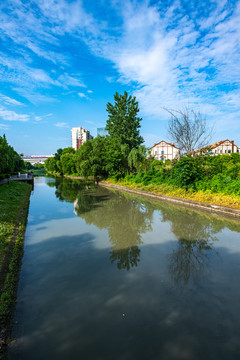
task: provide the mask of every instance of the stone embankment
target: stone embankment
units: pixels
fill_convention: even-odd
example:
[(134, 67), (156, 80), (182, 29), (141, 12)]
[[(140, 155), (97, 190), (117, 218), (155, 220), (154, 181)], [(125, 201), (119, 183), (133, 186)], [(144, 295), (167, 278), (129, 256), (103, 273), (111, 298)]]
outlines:
[(197, 208), (210, 211), (216, 213), (220, 213), (240, 218), (240, 210), (223, 206), (205, 203), (190, 200), (182, 198), (174, 197), (156, 193), (151, 192), (137, 189), (133, 189), (126, 186), (119, 185), (108, 183), (107, 183), (103, 181), (99, 184), (105, 187), (123, 191), (131, 193), (145, 196), (164, 201), (166, 201), (178, 204)]

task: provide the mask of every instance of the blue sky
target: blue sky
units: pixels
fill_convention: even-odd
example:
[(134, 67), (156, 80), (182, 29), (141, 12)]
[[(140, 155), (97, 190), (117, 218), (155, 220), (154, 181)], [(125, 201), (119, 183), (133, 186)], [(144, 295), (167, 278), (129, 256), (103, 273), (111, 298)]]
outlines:
[(187, 106), (206, 115), (209, 126), (214, 126), (213, 142), (227, 138), (240, 145), (240, 2), (223, 0), (215, 1), (174, 1), (87, 0), (1, 0), (0, 5), (0, 135), (5, 133), (8, 141), (19, 153), (30, 154), (51, 154), (61, 147), (71, 146), (71, 128), (77, 126), (85, 127), (96, 137), (96, 128), (105, 126), (107, 118), (106, 105), (108, 101), (113, 102), (113, 97), (116, 91), (122, 93), (126, 91), (138, 99), (142, 120), (141, 133), (148, 147), (163, 139), (170, 140), (167, 136), (167, 123), (170, 115), (162, 108), (181, 109)]

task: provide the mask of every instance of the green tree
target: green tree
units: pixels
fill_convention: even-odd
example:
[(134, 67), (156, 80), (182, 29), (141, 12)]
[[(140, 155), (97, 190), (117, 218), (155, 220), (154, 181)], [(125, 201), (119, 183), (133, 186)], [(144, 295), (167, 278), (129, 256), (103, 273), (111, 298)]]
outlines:
[(13, 147), (8, 144), (7, 140), (5, 135), (1, 136), (0, 137), (0, 174), (5, 175), (16, 173), (17, 171), (21, 171), (24, 167), (24, 161), (22, 160), (20, 155), (15, 151)]
[(135, 171), (139, 172), (143, 170), (143, 167), (145, 163), (146, 155), (146, 149), (144, 146), (140, 146), (137, 150), (137, 148), (133, 148), (129, 154), (128, 159), (128, 164), (130, 168), (130, 170), (134, 172)]
[(64, 175), (65, 174), (70, 175), (76, 173), (75, 160), (74, 155), (75, 154), (66, 152), (65, 154), (64, 152), (60, 159), (61, 164), (61, 168)]
[(106, 129), (112, 139), (116, 139), (122, 144), (127, 144), (129, 147), (129, 151), (133, 148), (137, 148), (143, 143), (143, 139), (140, 135), (140, 124), (141, 118), (137, 116), (139, 110), (138, 103), (135, 97), (129, 96), (125, 90), (124, 95), (120, 95), (116, 92), (114, 96), (115, 104), (113, 105), (110, 103), (107, 104), (108, 120), (107, 119)]
[(51, 157), (47, 159), (46, 160), (44, 164), (44, 167), (47, 171), (55, 173), (56, 172), (58, 172), (58, 169), (55, 157), (51, 158), (53, 157)]
[(192, 157), (187, 156), (183, 158), (175, 164), (174, 165), (172, 171), (172, 178), (173, 178), (176, 185), (186, 189), (195, 187), (195, 182), (201, 178), (202, 176), (203, 170), (200, 166), (197, 160)]

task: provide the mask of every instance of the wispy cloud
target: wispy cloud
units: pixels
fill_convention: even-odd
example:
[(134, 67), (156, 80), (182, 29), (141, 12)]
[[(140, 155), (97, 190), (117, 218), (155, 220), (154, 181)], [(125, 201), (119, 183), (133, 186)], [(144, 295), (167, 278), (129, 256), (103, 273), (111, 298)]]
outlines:
[(9, 126), (4, 124), (0, 124), (0, 128), (1, 130), (5, 130), (9, 129)]
[[(235, 1), (219, 0), (186, 3), (181, 0), (171, 0), (167, 2), (153, 2), (146, 0), (139, 1), (127, 0), (123, 2), (117, 0), (107, 3), (108, 9), (107, 16), (104, 11), (97, 12), (94, 6), (90, 6), (91, 13), (86, 10), (88, 6), (80, 0), (69, 1), (63, 0), (31, 0), (27, 2), (20, 0), (10, 0), (7, 7), (5, 2), (0, 3), (0, 27), (4, 45), (10, 38), (12, 43), (7, 55), (0, 52), (0, 72), (1, 80), (13, 84), (20, 94), (36, 105), (41, 101), (57, 101), (57, 89), (65, 88), (76, 93), (82, 99), (89, 99), (86, 94), (91, 94), (84, 77), (84, 68), (74, 72), (71, 65), (76, 62), (76, 54), (61, 47), (65, 36), (71, 44), (78, 44), (78, 55), (81, 54), (81, 47), (84, 42), (93, 54), (113, 64), (113, 71), (106, 78), (108, 82), (118, 82), (132, 86), (133, 91), (140, 103), (142, 115), (152, 119), (164, 120), (168, 117), (162, 107), (177, 108), (187, 104), (225, 121), (238, 114), (240, 89), (239, 79), (240, 75), (239, 59), (240, 47), (240, 29), (239, 25), (240, 11), (240, 3)], [(95, 7), (105, 11), (106, 2), (102, 1)], [(79, 87), (86, 88), (86, 92), (79, 92)], [(50, 94), (46, 92), (50, 89), (55, 89)]]
[(6, 104), (9, 105), (20, 106), (22, 106), (25, 105), (20, 102), (14, 99), (2, 94), (0, 94), (0, 101), (1, 101)]
[(82, 82), (83, 81), (75, 76), (69, 75), (65, 73), (65, 74), (60, 75), (58, 79), (59, 83), (64, 87), (72, 86), (77, 87), (86, 87), (86, 85)]
[(119, 74), (119, 82), (131, 84), (137, 84), (135, 94), (140, 101), (143, 115), (166, 118), (161, 106), (172, 107), (181, 107), (187, 103), (193, 107), (202, 107), (211, 105), (211, 115), (215, 115), (221, 109), (222, 114), (231, 111), (231, 107), (224, 103), (226, 95), (235, 103), (236, 99), (236, 86), (240, 89), (236, 81), (240, 75), (239, 61), (240, 45), (239, 41), (240, 33), (239, 23), (240, 9), (240, 4), (226, 1), (216, 1), (208, 2), (208, 13), (204, 12), (205, 3), (196, 3), (193, 8), (184, 5), (182, 1), (171, 1), (168, 8), (161, 2), (153, 6), (147, 1), (138, 2), (124, 1), (124, 8), (119, 2), (115, 2), (115, 11), (120, 14), (122, 21), (121, 31), (117, 32), (115, 36), (111, 33), (110, 27), (102, 35), (97, 41), (85, 39), (94, 53), (112, 61)]
[(54, 115), (50, 113), (50, 114), (43, 115), (39, 116), (34, 116), (34, 120), (37, 122), (42, 122), (42, 120), (46, 120), (48, 118), (53, 116)]
[(80, 98), (86, 98), (87, 99), (88, 98), (87, 95), (81, 92), (79, 92), (78, 95)]
[(14, 111), (10, 110), (7, 109), (1, 106), (0, 107), (0, 118), (7, 121), (20, 121), (24, 122), (29, 121), (30, 117), (28, 114), (19, 114)]
[(69, 125), (67, 123), (63, 122), (58, 122), (60, 123), (56, 123), (55, 126), (61, 128), (69, 128)]

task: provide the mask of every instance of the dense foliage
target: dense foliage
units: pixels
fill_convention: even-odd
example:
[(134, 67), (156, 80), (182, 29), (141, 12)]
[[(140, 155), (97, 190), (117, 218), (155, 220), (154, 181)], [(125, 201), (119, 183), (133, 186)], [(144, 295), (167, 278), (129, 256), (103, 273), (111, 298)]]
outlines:
[[(182, 189), (187, 192), (208, 191), (215, 193), (222, 193), (236, 196), (240, 196), (240, 155), (236, 153), (224, 155), (213, 156), (209, 153), (195, 157), (189, 155), (173, 161), (168, 160), (164, 163), (155, 159), (149, 155), (147, 157), (147, 149), (141, 145), (143, 141), (139, 131), (141, 119), (137, 117), (139, 110), (137, 101), (125, 92), (124, 95), (114, 94), (115, 105), (107, 103), (108, 118), (106, 128), (108, 131), (109, 135), (104, 137), (99, 136), (92, 140), (86, 142), (76, 151), (70, 147), (65, 149), (59, 149), (53, 158), (46, 159), (45, 166), (46, 170), (53, 173), (72, 175), (76, 175), (84, 177), (92, 177), (96, 180), (110, 177), (116, 180), (122, 179), (131, 184), (141, 184), (146, 187), (151, 184), (156, 185), (161, 185), (165, 184), (177, 189)], [(191, 120), (188, 125), (191, 127)]]
[(1, 136), (0, 137), (0, 160), (1, 158), (0, 165), (0, 178), (3, 178), (22, 170), (24, 167), (24, 162), (19, 154), (15, 151), (13, 147), (9, 145), (6, 139), (5, 135)]
[(92, 176), (96, 179), (101, 178), (113, 177), (118, 178), (123, 177), (131, 171), (143, 170), (144, 164), (148, 162), (146, 158), (146, 151), (145, 147), (141, 146), (138, 149), (134, 148), (129, 152), (129, 146), (126, 144), (121, 144), (117, 139), (113, 139), (109, 136), (103, 137), (98, 135), (98, 137), (90, 141), (85, 142), (76, 152), (73, 148), (59, 149), (54, 158), (48, 158), (45, 162), (45, 167), (47, 171), (54, 173), (70, 175), (76, 175), (84, 177)]
[(120, 95), (116, 92), (114, 96), (115, 104), (113, 105), (110, 103), (107, 104), (108, 120), (107, 119), (106, 129), (112, 139), (116, 139), (120, 143), (128, 146), (130, 151), (133, 148), (137, 148), (143, 143), (143, 139), (140, 135), (140, 124), (141, 118), (137, 117), (139, 111), (138, 104), (135, 97), (129, 96), (125, 90), (124, 95)]
[(222, 193), (236, 195), (240, 196), (240, 154), (233, 153), (229, 155), (205, 156), (192, 157), (188, 156), (182, 158), (178, 161), (172, 163), (171, 165), (162, 163), (161, 161), (153, 160), (148, 171), (140, 171), (137, 175), (131, 174), (127, 175), (126, 179), (131, 183), (141, 183), (145, 185), (152, 184), (166, 184), (171, 185), (188, 190), (196, 191), (201, 190), (205, 191), (209, 190), (214, 193)]

